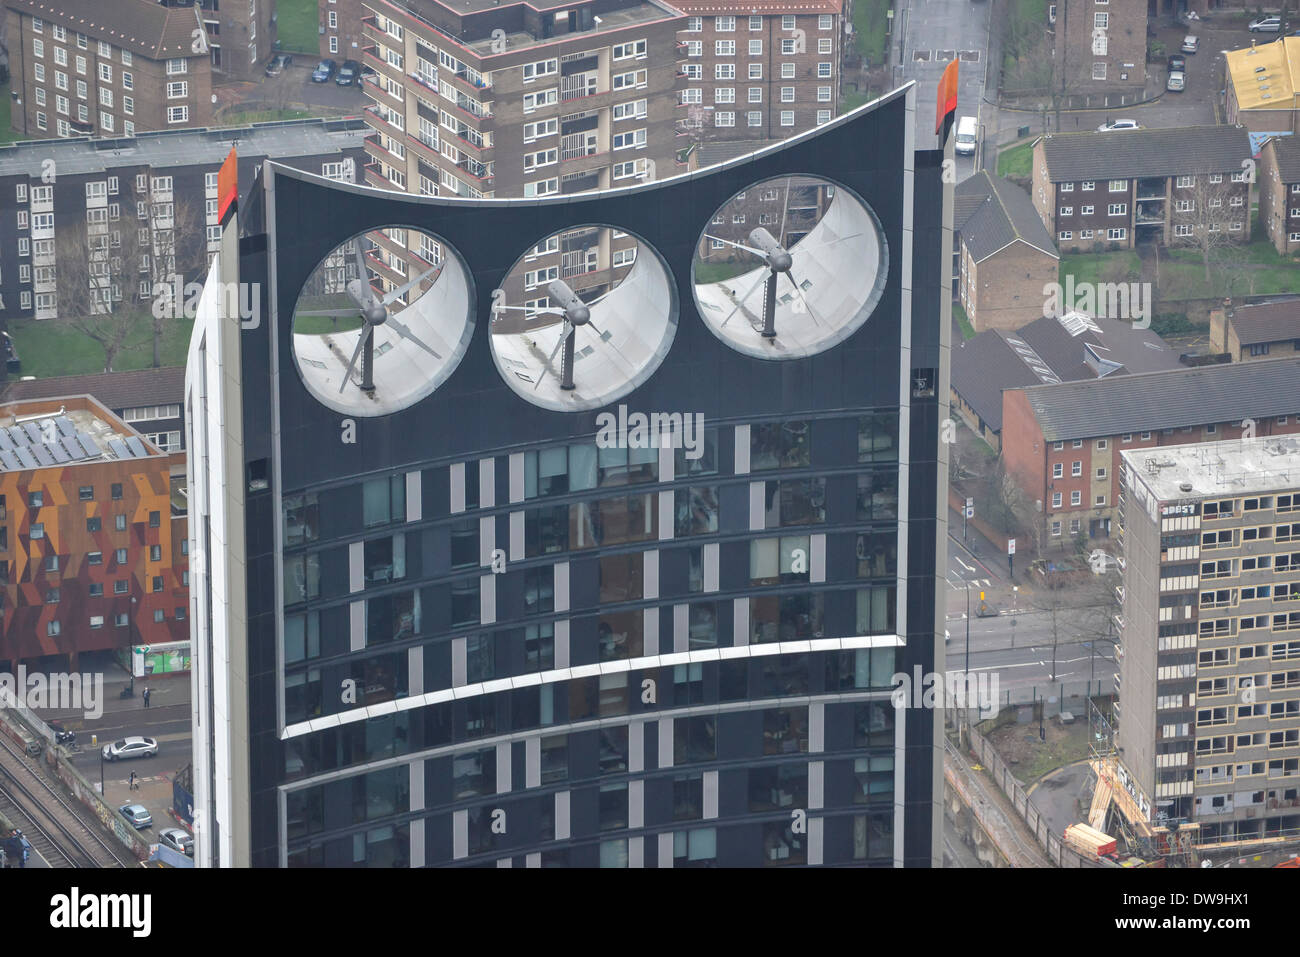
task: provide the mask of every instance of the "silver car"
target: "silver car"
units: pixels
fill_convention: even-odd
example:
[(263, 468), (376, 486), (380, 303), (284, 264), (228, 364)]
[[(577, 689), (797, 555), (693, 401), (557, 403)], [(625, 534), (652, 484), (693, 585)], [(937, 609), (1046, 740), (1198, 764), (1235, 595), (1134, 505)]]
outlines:
[(190, 833), (180, 828), (173, 828), (162, 829), (158, 835), (159, 843), (193, 858), (194, 850), (194, 839)]
[(141, 804), (126, 804), (119, 808), (120, 813), (138, 830), (150, 828), (153, 824), (151, 813)]
[(1168, 74), (1166, 89), (1169, 91), (1174, 92), (1181, 92), (1185, 90), (1185, 74), (1179, 71), (1175, 71)]
[(139, 736), (131, 736), (105, 745), (102, 750), (102, 756), (106, 761), (123, 760), (134, 758), (152, 757), (158, 755), (158, 743), (154, 738)]

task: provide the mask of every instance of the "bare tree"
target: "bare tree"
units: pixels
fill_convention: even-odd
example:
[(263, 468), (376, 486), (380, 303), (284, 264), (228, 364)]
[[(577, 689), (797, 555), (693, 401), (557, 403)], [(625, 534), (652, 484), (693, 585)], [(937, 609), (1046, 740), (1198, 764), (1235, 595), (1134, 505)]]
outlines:
[[(1097, 562), (1084, 578), (1078, 578), (1079, 572), (1045, 571), (1043, 585), (1033, 591), (1030, 603), (1034, 609), (1047, 615), (1052, 646), (1050, 680), (1056, 681), (1060, 646), (1067, 640), (1077, 642), (1094, 642), (1111, 634), (1110, 624), (1118, 604), (1115, 589), (1119, 576), (1113, 569), (1113, 558)], [(1073, 578), (1065, 581), (1067, 575)]]
[(192, 202), (174, 200), (170, 191), (153, 195), (124, 190), (104, 206), (88, 208), (85, 222), (60, 227), (56, 242), (55, 288), (60, 319), (101, 345), (105, 351), (105, 371), (110, 371), (132, 332), (152, 327), (154, 368), (161, 364), (161, 341), (167, 322), (180, 315), (184, 303), (178, 300), (167, 310), (154, 310), (157, 293), (164, 289), (183, 289), (187, 279), (202, 279), (200, 272), (206, 261), (206, 235), (202, 218)]
[[(1174, 241), (1194, 246), (1201, 253), (1206, 284), (1212, 281), (1211, 266), (1219, 250), (1244, 238), (1249, 212), (1245, 205), (1249, 185), (1235, 178), (1245, 174), (1201, 171), (1177, 177), (1173, 194), (1172, 226), (1175, 232)], [(1191, 235), (1178, 236), (1179, 226)], [(1241, 199), (1241, 205), (1233, 205), (1233, 199)]]

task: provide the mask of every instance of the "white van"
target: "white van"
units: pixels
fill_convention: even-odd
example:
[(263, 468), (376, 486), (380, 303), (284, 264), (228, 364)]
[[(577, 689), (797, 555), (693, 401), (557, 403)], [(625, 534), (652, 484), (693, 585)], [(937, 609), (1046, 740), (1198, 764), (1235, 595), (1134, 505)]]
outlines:
[(968, 155), (974, 154), (976, 149), (978, 127), (976, 118), (972, 116), (963, 116), (958, 121), (954, 148), (957, 154)]

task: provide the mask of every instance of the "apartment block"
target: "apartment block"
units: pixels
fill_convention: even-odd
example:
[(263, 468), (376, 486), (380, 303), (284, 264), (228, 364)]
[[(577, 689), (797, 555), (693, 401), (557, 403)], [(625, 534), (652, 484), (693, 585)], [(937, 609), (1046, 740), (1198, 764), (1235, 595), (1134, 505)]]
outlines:
[(275, 31), (275, 0), (226, 0), (223, 6), (220, 0), (159, 0), (164, 6), (198, 8), (205, 33), (205, 43), (199, 45), (197, 36), (192, 37), (192, 45), (206, 46), (212, 70), (231, 79), (261, 80), (261, 67), (274, 51)]
[[(242, 183), (252, 183), (254, 170), (266, 157), (334, 179), (355, 183), (365, 155), (361, 147), (366, 127), (358, 120), (314, 120), (256, 125), (252, 127), (142, 134), (131, 139), (47, 141), (0, 146), (0, 318), (54, 318), (80, 307), (102, 310), (128, 297), (145, 304), (157, 294), (156, 286), (182, 274), (183, 284), (196, 280), (220, 240), (217, 219), (217, 169), (237, 141)], [(84, 296), (59, 275), (60, 249), (66, 264), (89, 258)], [(59, 310), (60, 287), (69, 301)]]
[(80, 395), (0, 405), (0, 660), (12, 665), (51, 655), (62, 656), (74, 671), (79, 653), (120, 648), (132, 644), (185, 640), (188, 636), (188, 541), (184, 507), (173, 507), (169, 458), (89, 395)]
[(360, 59), (362, 17), (367, 14), (362, 8), (361, 0), (318, 0), (320, 55), (324, 58)]
[(1210, 126), (1046, 135), (1034, 145), (1031, 198), (1040, 218), (1063, 252), (1133, 248), (1141, 241), (1153, 239), (1165, 245), (1194, 245), (1203, 233), (1225, 232), (1232, 241), (1247, 242), (1250, 237), (1251, 186), (1255, 168), (1249, 136), (1244, 127)]
[(843, 35), (841, 0), (800, 3), (787, 0), (763, 0), (744, 6), (742, 16), (736, 4), (717, 0), (686, 0), (673, 5), (688, 15), (678, 28), (676, 54), (679, 91), (678, 132), (697, 143), (719, 140), (765, 141), (786, 138), (829, 121), (836, 113), (840, 92)]
[(1060, 65), (1053, 73), (1054, 86), (1068, 97), (1081, 99), (1099, 93), (1142, 93), (1146, 79), (1148, 5), (1146, 0), (1060, 0), (1049, 6), (1049, 29), (1053, 31), (1054, 61)]
[(1002, 453), (1009, 471), (1042, 516), (1041, 539), (1048, 548), (1085, 533), (1091, 539), (1109, 538), (1119, 493), (1120, 453), (1180, 445), (1246, 437), (1273, 437), (1300, 433), (1300, 358), (1253, 363), (1209, 366), (1004, 390), (1003, 395)]
[(1118, 744), (1131, 795), (1155, 824), (1177, 823), (1198, 826), (1200, 843), (1251, 840), (1294, 831), (1300, 824), (1300, 439), (1292, 436), (1225, 441), (1122, 454), (1124, 568)]
[(1279, 136), (1271, 138), (1261, 149), (1257, 174), (1260, 221), (1277, 251), (1284, 256), (1300, 250), (1300, 144), (1294, 143), (1294, 136)]
[(212, 64), (201, 10), (195, 6), (169, 7), (142, 0), (7, 0), (8, 42), (13, 95), (11, 127), (23, 139), (83, 136), (134, 136), (137, 132), (203, 127), (212, 121)]

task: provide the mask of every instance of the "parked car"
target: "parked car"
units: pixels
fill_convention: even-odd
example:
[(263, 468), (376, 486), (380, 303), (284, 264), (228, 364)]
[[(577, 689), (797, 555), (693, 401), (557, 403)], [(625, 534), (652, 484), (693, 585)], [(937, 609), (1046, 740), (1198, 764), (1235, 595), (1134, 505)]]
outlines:
[(147, 808), (139, 804), (124, 804), (118, 810), (138, 831), (152, 827), (152, 817)]
[(1166, 89), (1172, 92), (1181, 92), (1185, 90), (1185, 74), (1180, 71), (1174, 71), (1168, 74)]
[(147, 757), (152, 757), (158, 755), (158, 743), (154, 738), (139, 736), (131, 736), (105, 745), (102, 750), (103, 758), (108, 761)]
[(1250, 32), (1279, 32), (1281, 29), (1281, 20), (1280, 16), (1267, 16), (1256, 19), (1250, 23), (1248, 28)]
[(158, 832), (159, 842), (163, 845), (193, 858), (194, 850), (194, 840), (190, 833), (180, 828), (168, 828)]
[(1167, 68), (1168, 72), (1185, 72), (1187, 61), (1185, 56), (1181, 54), (1173, 54), (1168, 57), (1167, 64)]
[(343, 63), (335, 79), (336, 84), (340, 86), (360, 85), (360, 62), (349, 59)]
[(311, 76), (312, 82), (319, 83), (324, 83), (329, 81), (337, 71), (337, 63), (332, 59), (321, 60)]
[(1098, 127), (1098, 132), (1105, 132), (1123, 130), (1137, 130), (1142, 128), (1134, 119), (1118, 119), (1111, 122), (1105, 123)]
[(1199, 44), (1199, 37), (1189, 35), (1184, 37), (1180, 49), (1184, 54), (1194, 54), (1198, 52)]
[(286, 67), (292, 63), (292, 56), (280, 53), (272, 57), (265, 69), (265, 76), (270, 77), (274, 77), (280, 75)]

